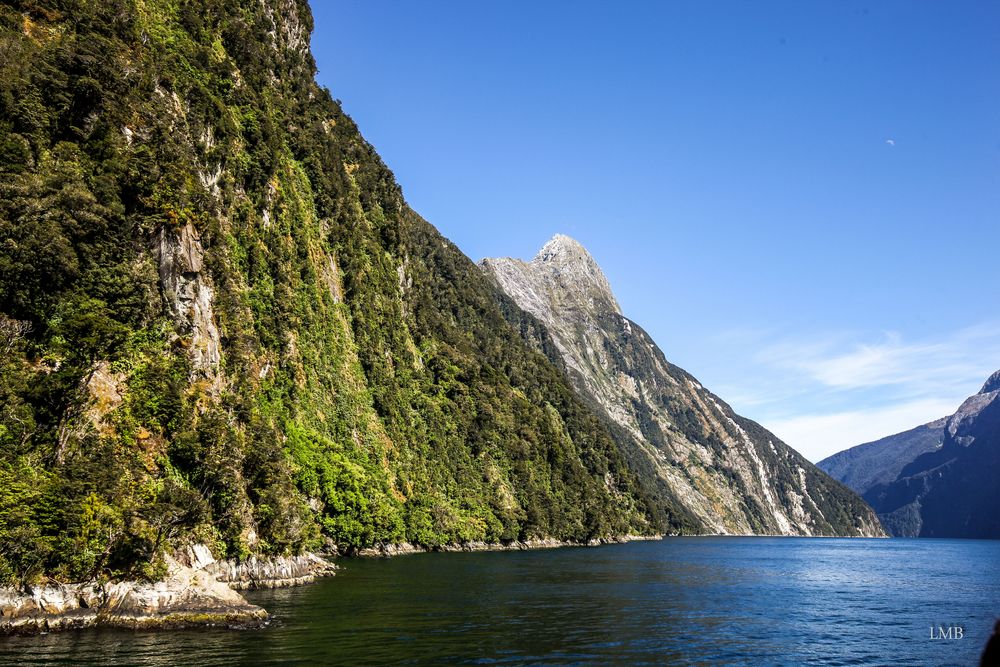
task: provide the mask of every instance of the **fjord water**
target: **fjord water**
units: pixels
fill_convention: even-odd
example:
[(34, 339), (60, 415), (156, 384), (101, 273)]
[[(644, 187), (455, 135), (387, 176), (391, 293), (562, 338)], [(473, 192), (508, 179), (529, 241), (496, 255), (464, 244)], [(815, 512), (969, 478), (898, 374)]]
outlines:
[[(343, 560), (339, 576), (298, 588), (249, 594), (275, 616), (269, 627), (261, 630), (214, 629), (141, 633), (95, 630), (0, 640), (0, 664), (142, 665), (505, 664), (767, 664), (882, 665), (975, 664), (1000, 609), (1000, 541), (909, 539), (740, 538), (670, 538), (661, 541), (512, 553), (421, 554), (381, 560)], [(962, 638), (934, 639), (930, 633), (940, 627), (962, 627)]]

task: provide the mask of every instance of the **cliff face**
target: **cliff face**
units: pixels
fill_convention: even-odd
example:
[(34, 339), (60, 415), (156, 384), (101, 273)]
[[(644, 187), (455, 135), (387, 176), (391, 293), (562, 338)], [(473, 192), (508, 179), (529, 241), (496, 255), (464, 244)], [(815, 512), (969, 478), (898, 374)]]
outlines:
[(484, 260), (481, 265), (516, 303), (541, 321), (552, 337), (568, 377), (577, 392), (612, 423), (621, 444), (659, 500), (675, 516), (683, 517), (684, 529), (729, 534), (836, 535), (882, 535), (882, 531), (872, 511), (854, 493), (833, 480), (756, 423), (743, 418), (683, 370), (671, 364), (644, 330), (622, 314), (605, 276), (589, 253), (576, 241), (558, 234), (529, 262), (506, 258)]
[(208, 543), (217, 559), (290, 555), (334, 544), (351, 549), (404, 541), (423, 546), (548, 538), (583, 541), (660, 530), (668, 518), (652, 519), (649, 502), (604, 424), (586, 408), (542, 351), (529, 348), (508, 320), (530, 323), (465, 256), (408, 207), (392, 175), (335, 100), (317, 85), (308, 43), (312, 20), (305, 0), (175, 2), (130, 0), (93, 3), (28, 0), (0, 5), (0, 475), (0, 583), (164, 576), (167, 556), (189, 543)]
[(865, 490), (864, 497), (879, 514), (887, 530), (897, 536), (988, 538), (1000, 538), (1000, 487), (995, 480), (1000, 468), (1000, 371), (990, 377), (978, 393), (968, 398), (944, 424), (942, 446), (904, 461), (896, 477)]

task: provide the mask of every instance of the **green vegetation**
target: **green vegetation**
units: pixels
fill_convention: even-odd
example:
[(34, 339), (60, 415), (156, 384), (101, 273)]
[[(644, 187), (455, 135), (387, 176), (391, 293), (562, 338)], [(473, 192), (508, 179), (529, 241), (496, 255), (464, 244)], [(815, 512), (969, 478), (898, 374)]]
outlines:
[[(503, 312), (512, 307), (472, 263), (407, 207), (391, 174), (331, 96), (316, 86), (307, 40), (312, 21), (305, 1), (21, 0), (0, 5), (0, 583), (162, 575), (162, 553), (185, 540), (207, 541), (220, 556), (293, 553), (331, 543), (346, 548), (406, 540), (428, 545), (467, 540), (509, 540), (540, 536), (577, 539), (656, 530), (670, 518), (653, 514), (605, 426), (577, 401), (542, 345), (530, 350)], [(170, 248), (183, 248), (201, 264), (181, 271), (164, 260)], [(208, 298), (195, 307), (168, 287), (171, 280)], [(218, 364), (199, 352), (214, 340), (221, 352)], [(213, 323), (218, 335), (192, 324), (198, 317)]]

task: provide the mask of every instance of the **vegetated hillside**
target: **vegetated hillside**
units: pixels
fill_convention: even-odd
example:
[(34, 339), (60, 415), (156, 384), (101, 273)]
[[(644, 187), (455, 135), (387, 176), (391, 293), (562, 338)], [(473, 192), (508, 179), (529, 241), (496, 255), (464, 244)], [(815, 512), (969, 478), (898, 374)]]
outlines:
[(943, 445), (939, 448), (920, 455), (902, 469), (894, 480), (871, 487), (865, 494), (865, 498), (878, 512), (887, 530), (897, 536), (908, 536), (995, 539), (1000, 537), (1000, 489), (997, 478), (1000, 473), (1000, 370), (990, 377), (979, 392), (967, 399), (945, 423)]
[(578, 399), (543, 353), (529, 349), (503, 316), (517, 310), (463, 254), (408, 208), (392, 175), (335, 100), (317, 85), (308, 43), (312, 20), (306, 1), (24, 0), (0, 5), (0, 444), (0, 584), (49, 577), (66, 580), (162, 574), (160, 553), (188, 540), (207, 542), (220, 557), (300, 552), (330, 542), (348, 548), (403, 540), (429, 545), (468, 540), (505, 540), (541, 536), (580, 540), (667, 527), (671, 517), (653, 522), (647, 502), (606, 428)]
[(905, 466), (922, 454), (936, 450), (941, 446), (944, 436), (944, 428), (947, 418), (942, 418), (927, 424), (871, 442), (862, 444), (837, 453), (817, 463), (818, 467), (862, 495), (874, 486), (894, 481)]
[(483, 260), (482, 266), (519, 305), (542, 321), (551, 335), (571, 383), (582, 397), (610, 423), (638, 473), (664, 511), (701, 531), (731, 534), (837, 535), (883, 535), (873, 511), (855, 493), (821, 471), (757, 423), (741, 417), (685, 371), (668, 362), (651, 337), (635, 323), (623, 316), (605, 275), (589, 253), (575, 240), (556, 234), (530, 263), (508, 258)]

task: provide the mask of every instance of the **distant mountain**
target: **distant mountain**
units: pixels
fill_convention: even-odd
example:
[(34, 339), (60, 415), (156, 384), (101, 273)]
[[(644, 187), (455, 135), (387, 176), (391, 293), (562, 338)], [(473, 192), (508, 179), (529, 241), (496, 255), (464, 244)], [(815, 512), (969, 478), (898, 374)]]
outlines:
[(862, 495), (874, 486), (893, 482), (905, 466), (922, 454), (939, 449), (942, 443), (947, 416), (937, 420), (900, 433), (856, 446), (833, 455), (817, 463), (818, 467)]
[[(508, 258), (484, 260), (481, 265), (519, 306), (539, 320), (556, 346), (548, 355), (563, 366), (572, 386), (595, 410), (606, 418), (627, 456), (670, 515), (683, 517), (685, 530), (730, 534), (834, 535), (882, 535), (882, 531), (870, 508), (854, 493), (826, 475), (760, 425), (738, 415), (688, 373), (668, 362), (659, 348), (640, 326), (623, 316), (605, 275), (586, 249), (570, 237), (556, 235), (531, 262)], [(524, 336), (542, 341), (531, 327), (521, 327)]]
[[(1000, 374), (1000, 370), (989, 378), (980, 392), (968, 398), (944, 424), (941, 446), (918, 454), (907, 462), (887, 455), (881, 458), (888, 468), (873, 477), (882, 480), (898, 467), (900, 471), (889, 481), (879, 481), (864, 491), (864, 497), (878, 513), (886, 529), (896, 536), (1000, 538), (1000, 485), (996, 482), (1000, 467)], [(853, 449), (821, 462), (821, 466), (839, 456), (850, 454)], [(892, 446), (899, 435), (882, 440)], [(880, 457), (866, 454), (868, 461), (877, 462)]]

